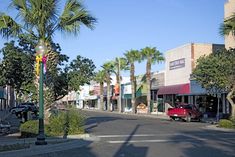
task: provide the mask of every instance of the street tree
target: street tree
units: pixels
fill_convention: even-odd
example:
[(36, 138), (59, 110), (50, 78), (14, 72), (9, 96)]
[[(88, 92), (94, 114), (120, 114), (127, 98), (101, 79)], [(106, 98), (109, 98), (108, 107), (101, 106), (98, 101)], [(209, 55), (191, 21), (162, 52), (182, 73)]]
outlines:
[(1, 70), (0, 75), (0, 85), (2, 86), (9, 85), (16, 89), (17, 94), (21, 93), (30, 92), (27, 88), (23, 88), (26, 86), (32, 83), (34, 79), (34, 71), (33, 73), (34, 67), (34, 62), (32, 58), (33, 57), (31, 54), (25, 53), (23, 49), (17, 46), (16, 46), (14, 41), (12, 41), (8, 43), (5, 43), (5, 47), (2, 48), (1, 52), (3, 56), (2, 61), (0, 64)]
[(99, 70), (96, 74), (94, 80), (98, 83), (100, 84), (100, 104), (101, 110), (104, 110), (104, 83), (106, 79), (106, 74), (104, 70)]
[(114, 66), (115, 67), (113, 62), (111, 61), (107, 61), (109, 62), (105, 62), (102, 66), (103, 70), (104, 68), (106, 78), (107, 88), (107, 111), (110, 111), (110, 90), (111, 78), (111, 74), (114, 70)]
[(129, 67), (130, 71), (130, 77), (131, 85), (132, 97), (131, 101), (132, 105), (132, 112), (135, 113), (136, 113), (135, 96), (136, 91), (135, 86), (135, 62), (141, 62), (141, 55), (139, 51), (137, 50), (132, 50), (132, 49), (128, 51), (124, 54), (128, 62)]
[(202, 86), (204, 88), (210, 93), (215, 94), (219, 92), (222, 93), (228, 92), (227, 96), (227, 100), (230, 102), (232, 109), (232, 116), (235, 117), (235, 101), (234, 103), (235, 95), (235, 49), (232, 49), (228, 50), (221, 50), (213, 53), (207, 56), (203, 56), (198, 59), (196, 68), (194, 69), (192, 74), (193, 78), (195, 78), (197, 82), (199, 82)]
[(69, 66), (68, 79), (68, 84), (69, 90), (71, 90), (78, 91), (82, 85), (87, 84), (89, 84), (91, 80), (95, 77), (95, 73), (94, 71), (96, 67), (91, 59), (86, 58), (79, 55), (78, 54), (77, 58), (72, 61)]
[(84, 25), (89, 28), (93, 30), (96, 19), (90, 15), (90, 14), (79, 0), (67, 0), (61, 15), (60, 12), (59, 0), (40, 0), (36, 1), (26, 0), (12, 0), (10, 6), (15, 9), (18, 13), (17, 18), (15, 18), (20, 20), (18, 21), (14, 20), (12, 17), (3, 13), (0, 14), (0, 34), (4, 37), (8, 38), (13, 37), (19, 38), (23, 34), (28, 34), (28, 36), (38, 40), (41, 39), (47, 42), (52, 40), (52, 38), (56, 31), (59, 31), (72, 34), (74, 35), (78, 35), (81, 25)]
[[(23, 43), (30, 43), (28, 46), (25, 44), (26, 48), (34, 48), (38, 42), (40, 40), (44, 41), (47, 47), (47, 51), (46, 53), (48, 61), (48, 69), (52, 71), (57, 68), (59, 58), (58, 54), (54, 51), (52, 43), (53, 43), (53, 36), (57, 30), (58, 31), (74, 35), (76, 36), (80, 31), (81, 26), (83, 25), (88, 28), (93, 29), (96, 22), (96, 20), (87, 10), (80, 1), (76, 0), (67, 0), (65, 4), (64, 8), (61, 12), (60, 6), (58, 0), (39, 0), (35, 1), (27, 0), (12, 0), (10, 6), (16, 10), (18, 14), (15, 19), (8, 15), (4, 13), (0, 13), (0, 34), (5, 38), (9, 38), (13, 37), (19, 39), (23, 37), (24, 40)], [(54, 91), (51, 88), (50, 91)], [(48, 95), (53, 95), (52, 93)]]
[(121, 91), (121, 71), (124, 70), (128, 70), (127, 60), (125, 58), (121, 57), (116, 57), (113, 62), (114, 66), (113, 73), (115, 74), (116, 78), (116, 86), (118, 86), (119, 92), (119, 99), (117, 99), (117, 102), (119, 111), (120, 113), (122, 109), (121, 102), (121, 97), (120, 93), (121, 95), (120, 89)]
[(164, 61), (164, 57), (163, 57), (162, 53), (159, 52), (156, 48), (157, 47), (146, 47), (142, 49), (141, 50), (142, 58), (143, 60), (147, 60), (146, 67), (146, 74), (147, 90), (147, 99), (148, 113), (150, 113), (150, 103), (151, 99), (150, 90), (151, 82), (150, 84), (151, 76), (151, 65), (156, 63), (156, 62), (158, 63)]

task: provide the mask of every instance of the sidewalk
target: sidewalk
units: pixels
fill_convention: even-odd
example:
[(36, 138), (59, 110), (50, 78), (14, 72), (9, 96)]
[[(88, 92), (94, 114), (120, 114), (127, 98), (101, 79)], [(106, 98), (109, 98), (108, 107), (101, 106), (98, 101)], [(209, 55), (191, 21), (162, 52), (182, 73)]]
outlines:
[(67, 139), (64, 139), (61, 137), (46, 138), (46, 141), (49, 143), (46, 145), (40, 145), (42, 146), (35, 145), (36, 138), (16, 139), (13, 140), (5, 139), (6, 140), (0, 139), (1, 143), (1, 145), (7, 145), (16, 144), (24, 146), (26, 146), (25, 148), (16, 150), (6, 151), (0, 152), (0, 156), (3, 157), (23, 157), (37, 155), (44, 154), (52, 152), (61, 151), (70, 149), (77, 148), (87, 145), (91, 144), (94, 140), (93, 138), (86, 134), (82, 135), (70, 136), (69, 135)]
[[(5, 110), (6, 111), (0, 111), (1, 120), (3, 121), (0, 121), (0, 124), (8, 124), (10, 125), (9, 132), (0, 132), (0, 138), (3, 135), (7, 134), (5, 133), (9, 134), (7, 133), (13, 134), (19, 132), (20, 121), (21, 120), (17, 118), (16, 115), (12, 114), (9, 112)], [(1, 129), (0, 131), (2, 131)]]
[(7, 110), (0, 110), (0, 122), (3, 121), (4, 121), (12, 114)]

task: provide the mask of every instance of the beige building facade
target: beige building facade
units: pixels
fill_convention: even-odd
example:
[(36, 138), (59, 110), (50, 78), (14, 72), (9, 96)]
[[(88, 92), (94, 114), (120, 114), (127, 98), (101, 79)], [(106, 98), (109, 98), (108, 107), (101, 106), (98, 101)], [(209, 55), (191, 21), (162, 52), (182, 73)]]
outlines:
[(166, 52), (165, 60), (165, 86), (184, 84), (190, 83), (190, 76), (192, 72), (193, 69), (195, 68), (197, 59), (201, 56), (206, 55), (207, 55), (218, 49), (223, 48), (224, 48), (224, 45), (219, 44), (215, 44), (195, 43), (189, 43), (176, 48), (170, 50)]
[[(224, 8), (224, 18), (225, 20), (229, 18), (229, 17), (235, 13), (235, 0), (229, 0), (225, 3)], [(227, 49), (231, 48), (235, 48), (235, 35), (234, 37), (231, 33), (227, 36), (225, 36), (225, 48)]]

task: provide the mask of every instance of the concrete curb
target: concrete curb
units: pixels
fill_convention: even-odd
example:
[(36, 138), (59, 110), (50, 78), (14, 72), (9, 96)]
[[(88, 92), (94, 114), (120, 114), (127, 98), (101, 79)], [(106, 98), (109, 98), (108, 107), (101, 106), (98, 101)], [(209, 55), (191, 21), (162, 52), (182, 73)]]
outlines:
[(219, 128), (218, 125), (209, 125), (205, 127), (205, 129), (218, 131), (229, 132), (234, 132), (235, 134), (235, 129)]
[[(3, 157), (20, 157), (31, 156), (35, 155), (46, 154), (52, 152), (62, 151), (70, 149), (82, 147), (90, 144), (91, 142), (92, 144), (93, 138), (88, 134), (84, 134), (80, 135), (69, 135), (66, 140), (60, 137), (47, 138), (46, 141), (49, 143), (46, 145), (37, 146), (33, 143), (36, 141), (36, 138), (22, 139), (16, 140), (12, 140), (12, 142), (10, 142), (6, 140), (1, 140), (1, 144), (4, 143), (7, 145), (14, 144), (30, 144), (30, 148), (28, 148), (17, 150), (8, 151), (0, 152), (0, 156)], [(55, 144), (52, 144), (56, 142), (59, 142)]]

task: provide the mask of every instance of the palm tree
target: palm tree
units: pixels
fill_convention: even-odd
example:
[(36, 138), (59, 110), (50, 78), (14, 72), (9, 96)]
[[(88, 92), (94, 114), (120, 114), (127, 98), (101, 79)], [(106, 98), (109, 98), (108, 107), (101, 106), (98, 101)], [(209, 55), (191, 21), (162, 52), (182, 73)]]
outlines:
[(53, 36), (57, 30), (71, 34), (78, 35), (81, 25), (84, 25), (89, 28), (93, 30), (96, 19), (90, 15), (88, 11), (84, 7), (82, 3), (76, 0), (67, 0), (67, 1), (61, 15), (59, 15), (59, 5), (58, 0), (39, 0), (35, 1), (27, 0), (12, 0), (11, 5), (14, 8), (18, 11), (18, 16), (22, 23), (19, 23), (9, 16), (3, 13), (0, 14), (0, 34), (4, 37), (8, 38), (9, 37), (14, 37), (19, 38), (22, 34), (27, 34), (31, 37), (39, 41), (40, 39), (46, 42), (50, 42)]
[(59, 16), (60, 5), (58, 0), (39, 0), (35, 1), (27, 0), (12, 0), (10, 6), (16, 9), (18, 13), (17, 17), (21, 22), (16, 21), (11, 17), (3, 13), (0, 13), (0, 33), (4, 38), (14, 37), (19, 39), (22, 38), (26, 40), (30, 43), (35, 47), (37, 43), (41, 40), (47, 45), (48, 71), (56, 67), (59, 59), (59, 55), (55, 52), (52, 44), (53, 43), (52, 38), (56, 31), (60, 31), (69, 34), (78, 35), (81, 25), (84, 25), (89, 28), (93, 30), (96, 19), (90, 15), (81, 2), (76, 0), (67, 0), (63, 10)]
[(222, 36), (229, 35), (231, 33), (234, 37), (235, 35), (235, 12), (233, 15), (226, 19), (225, 19), (223, 24), (221, 24), (220, 29), (220, 33)]
[(18, 39), (25, 38), (35, 47), (38, 41), (42, 41), (46, 44), (47, 48), (48, 68), (47, 66), (49, 72), (51, 67), (55, 67), (58, 65), (54, 63), (58, 61), (58, 55), (57, 58), (51, 44), (53, 42), (52, 38), (56, 31), (60, 31), (66, 33), (72, 34), (76, 36), (79, 33), (81, 25), (84, 25), (89, 28), (93, 29), (97, 19), (93, 18), (80, 1), (74, 0), (67, 0), (63, 10), (61, 14), (59, 14), (60, 11), (59, 0), (12, 0), (10, 6), (16, 9), (18, 13), (17, 18), (19, 21), (14, 20), (13, 18), (8, 15), (4, 13), (0, 13), (0, 34), (5, 38), (13, 37)]
[(116, 57), (114, 61), (113, 62), (114, 66), (115, 64), (114, 68), (113, 73), (115, 73), (116, 77), (117, 85), (119, 89), (119, 99), (117, 101), (118, 106), (119, 110), (119, 112), (122, 112), (121, 99), (121, 91), (120, 93), (121, 89), (121, 73), (120, 75), (121, 70), (126, 70), (128, 69), (127, 64), (127, 60), (124, 58)]
[(157, 62), (158, 63), (162, 61), (164, 61), (164, 57), (163, 57), (162, 53), (159, 52), (156, 48), (157, 47), (146, 47), (142, 49), (141, 50), (142, 58), (147, 60), (146, 67), (146, 73), (147, 89), (147, 99), (148, 113), (150, 113), (150, 102), (151, 98), (150, 91), (151, 87), (150, 89), (151, 72), (151, 65)]
[(102, 67), (104, 69), (106, 77), (104, 78), (106, 78), (107, 88), (107, 110), (110, 111), (110, 88), (111, 80), (110, 76), (114, 68), (114, 63), (111, 61), (107, 61), (109, 62), (104, 63)]
[(98, 71), (95, 77), (95, 81), (99, 83), (100, 85), (100, 109), (103, 110), (104, 110), (104, 103), (103, 99), (104, 91), (104, 85), (105, 79), (106, 75), (105, 77), (106, 74), (104, 70), (99, 70), (101, 71)]
[(131, 83), (132, 99), (131, 101), (132, 105), (132, 112), (135, 113), (136, 113), (135, 97), (135, 91), (136, 93), (135, 88), (135, 67), (134, 63), (137, 61), (140, 62), (141, 60), (141, 55), (139, 51), (137, 50), (130, 50), (128, 51), (124, 54), (127, 60), (130, 67), (130, 79)]

